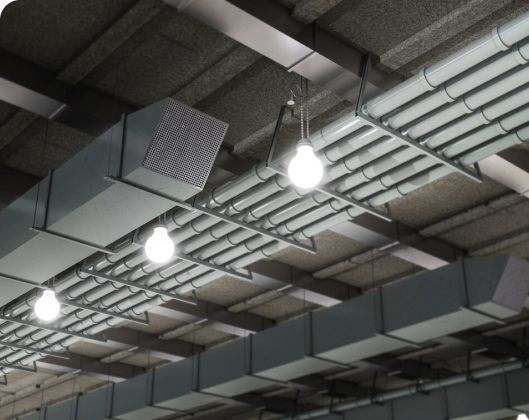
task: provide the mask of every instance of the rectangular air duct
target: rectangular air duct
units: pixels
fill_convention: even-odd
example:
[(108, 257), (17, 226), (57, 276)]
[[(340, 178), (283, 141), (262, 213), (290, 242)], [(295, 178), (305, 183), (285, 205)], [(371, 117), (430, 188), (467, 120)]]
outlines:
[[(463, 260), (430, 272), (425, 273), (270, 329), (115, 385), (109, 417), (122, 420), (159, 419), (171, 413), (187, 412), (212, 403), (220, 403), (233, 397), (317, 372), (410, 345), (508, 318), (520, 313), (529, 291), (529, 263), (506, 255), (497, 255)], [(489, 398), (486, 406), (478, 404), (479, 398), (474, 399), (474, 390), (484, 390), (495, 388), (497, 383), (488, 378), (481, 387), (471, 381), (467, 387), (453, 388), (457, 395), (464, 395), (465, 405), (456, 402), (451, 411), (459, 418), (472, 419), (471, 412), (487, 410), (499, 415), (508, 411), (498, 398)], [(353, 418), (385, 419), (404, 420), (425, 418), (411, 413), (409, 407), (395, 401), (384, 407), (374, 406), (358, 408)], [(412, 411), (419, 414), (422, 408), (437, 407), (436, 390), (430, 393), (429, 404), (424, 399), (425, 395), (416, 395), (417, 402)], [(518, 392), (516, 384), (511, 404), (529, 405), (529, 394)], [(97, 418), (78, 412), (79, 419), (94, 420)], [(529, 371), (525, 370), (522, 379), (529, 383)], [(79, 408), (90, 405), (83, 405), (84, 396), (80, 398)], [(456, 401), (458, 397), (454, 396), (449, 402)]]
[[(171, 201), (121, 183), (112, 182), (108, 177), (115, 177), (178, 200), (185, 200), (202, 191), (227, 129), (228, 125), (169, 98), (129, 115), (5, 209), (0, 214), (0, 274), (40, 284), (89, 256), (99, 247), (105, 247), (175, 206)], [(4, 291), (0, 300), (0, 307), (27, 291), (32, 287), (3, 280), (0, 276), (0, 286)], [(29, 230), (34, 227), (40, 228), (73, 240)], [(97, 248), (91, 248), (85, 244), (94, 244)]]

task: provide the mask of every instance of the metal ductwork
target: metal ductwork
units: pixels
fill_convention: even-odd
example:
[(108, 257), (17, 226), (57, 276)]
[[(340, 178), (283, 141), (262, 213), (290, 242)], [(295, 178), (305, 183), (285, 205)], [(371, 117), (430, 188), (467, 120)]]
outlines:
[[(76, 403), (77, 420), (100, 420), (107, 418), (126, 420), (159, 419), (198, 408), (214, 402), (219, 403), (242, 394), (339, 366), (350, 365), (361, 359), (390, 351), (420, 344), (429, 340), (495, 322), (500, 322), (521, 312), (529, 289), (529, 263), (506, 255), (497, 255), (463, 260), (374, 291), (332, 307), (306, 315), (298, 319), (114, 385), (111, 390), (105, 389), (78, 398)], [(453, 400), (456, 407), (449, 418), (472, 419), (459, 413), (469, 413), (478, 409), (504, 413), (496, 410), (499, 397), (480, 403), (476, 393), (477, 385), (459, 384), (463, 392), (447, 390), (449, 403)], [(71, 401), (48, 409), (42, 420), (60, 419), (59, 412), (70, 413)], [(513, 398), (518, 405), (529, 404), (529, 395), (514, 388)], [(479, 390), (495, 389), (499, 382), (493, 378), (479, 383)], [(529, 372), (514, 377), (513, 381), (529, 381)], [(420, 384), (425, 387), (437, 387), (436, 381)], [(401, 420), (420, 417), (408, 417), (409, 407)], [(450, 377), (438, 380), (449, 383)], [(417, 404), (417, 411), (425, 404)], [(378, 405), (370, 410), (379, 410)]]
[[(62, 309), (61, 316), (52, 322), (63, 332), (41, 330), (33, 325), (20, 325), (21, 320), (32, 319), (36, 293), (32, 292), (6, 308), (11, 318), (0, 323), (0, 334), (5, 340), (54, 352), (62, 351), (82, 338), (71, 334), (95, 335), (122, 322), (112, 312), (134, 317), (166, 302), (165, 292), (188, 293), (222, 277), (228, 269), (235, 275), (243, 268), (291, 245), (303, 248), (302, 241), (415, 190), (457, 170), (475, 178), (469, 169), (462, 168), (528, 139), (527, 109), (529, 105), (527, 64), (529, 60), (529, 13), (525, 13), (413, 78), (311, 135), (313, 147), (327, 169), (324, 182), (327, 192), (295, 189), (290, 184), (290, 180), (263, 163), (212, 191), (192, 209), (178, 209), (168, 214), (169, 235), (181, 253), (164, 264), (150, 263), (137, 243), (153, 231), (149, 225), (140, 226), (175, 205), (157, 196), (145, 201), (146, 193), (103, 180), (107, 175), (119, 176), (119, 153), (110, 153), (121, 130), (119, 124), (89, 148), (98, 159), (88, 169), (85, 160), (71, 160), (53, 175), (47, 229), (104, 247), (127, 233), (136, 231), (114, 249), (115, 256), (93, 251), (29, 231), (38, 191), (34, 189), (15, 203), (25, 215), (23, 225), (7, 210), (0, 215), (0, 227), (10, 223), (11, 248), (2, 254), (0, 273), (41, 282), (58, 273), (55, 289), (60, 298), (106, 308), (110, 313), (97, 314), (68, 307)], [(191, 195), (199, 189), (183, 190), (173, 179), (144, 167), (145, 158), (161, 172), (175, 170), (176, 166), (158, 162), (157, 147), (149, 148), (166, 105), (155, 105), (137, 113), (136, 119), (150, 121), (151, 131), (140, 130), (131, 116), (126, 123), (122, 179), (168, 195), (186, 192)], [(370, 322), (374, 327), (365, 331), (366, 336), (343, 346), (353, 346), (360, 358), (363, 346), (390, 350), (417, 339), (418, 326), (409, 329), (386, 316), (393, 308), (385, 306), (387, 288), (378, 296), (371, 293), (372, 302), (364, 301), (365, 311), (373, 311)], [(472, 310), (455, 309), (454, 304), (462, 299), (455, 289), (437, 295), (442, 298), (439, 317), (446, 316), (447, 325), (463, 329), (484, 323), (491, 317), (505, 317), (510, 305), (483, 303)], [(336, 363), (342, 351), (334, 349), (315, 349), (328, 357), (307, 361), (296, 356), (297, 345), (291, 360), (275, 366), (255, 359), (252, 369), (260, 362), (259, 372), (268, 380), (290, 363), (289, 372), (319, 369), (319, 364)], [(5, 364), (25, 366), (39, 360), (39, 355), (5, 347), (0, 350), (0, 360)], [(155, 293), (115, 286), (99, 276), (111, 276), (159, 291)], [(113, 211), (99, 211), (97, 220), (84, 209), (99, 210), (99, 197), (111, 200)], [(441, 327), (418, 319), (402, 318), (423, 325), (422, 335)], [(270, 163), (276, 168), (285, 168), (293, 154), (286, 154)], [(299, 336), (301, 327), (295, 322), (284, 330)], [(196, 166), (197, 152), (190, 157), (183, 153), (188, 159), (181, 164)], [(81, 262), (91, 273), (79, 272), (74, 265)], [(64, 197), (68, 205), (60, 209), (53, 204)], [(97, 180), (80, 187), (78, 181), (91, 179), (87, 174)], [(42, 224), (43, 206), (39, 204), (37, 219)], [(42, 263), (46, 263), (46, 272), (34, 272)], [(232, 377), (235, 389), (242, 380), (239, 376)], [(416, 139), (405, 135), (410, 130), (419, 135)], [(63, 250), (65, 257), (50, 265)], [(420, 125), (421, 118), (428, 118), (431, 124)], [(62, 188), (55, 187), (60, 171)], [(0, 373), (9, 373), (11, 368), (5, 366)], [(91, 230), (97, 221), (99, 233)], [(27, 242), (13, 244), (25, 237)], [(317, 316), (309, 325), (317, 325)], [(194, 263), (189, 257), (202, 260)]]
[[(104, 250), (111, 261), (114, 253), (105, 247), (175, 206), (171, 201), (121, 183), (112, 181), (109, 177), (115, 177), (148, 190), (153, 190), (175, 199), (186, 200), (202, 190), (227, 129), (226, 124), (171, 99), (165, 99), (126, 117), (0, 213), (0, 229), (2, 236), (0, 247), (0, 286), (3, 290), (0, 305), (4, 305), (31, 289), (31, 283), (40, 284), (88, 257), (98, 249)], [(23, 280), (28, 283), (9, 281), (6, 277)]]

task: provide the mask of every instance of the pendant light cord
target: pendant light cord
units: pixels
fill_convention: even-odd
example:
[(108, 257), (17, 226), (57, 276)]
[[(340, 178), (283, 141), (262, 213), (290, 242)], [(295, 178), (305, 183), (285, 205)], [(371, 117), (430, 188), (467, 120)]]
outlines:
[(305, 99), (308, 98), (308, 80), (302, 77), (300, 84), (292, 84), (290, 87), (290, 92), (295, 98), (299, 99), (300, 105), (300, 129), (301, 139), (305, 139), (310, 136), (309, 123), (309, 117), (308, 104)]

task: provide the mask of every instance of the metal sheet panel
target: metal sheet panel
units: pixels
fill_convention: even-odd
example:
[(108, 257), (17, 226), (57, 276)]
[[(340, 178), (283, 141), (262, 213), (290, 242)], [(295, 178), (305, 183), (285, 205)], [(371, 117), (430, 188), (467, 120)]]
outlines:
[(365, 420), (392, 420), (392, 403), (388, 403), (383, 405), (373, 405), (352, 410), (348, 411), (344, 413), (344, 420), (356, 420), (360, 419)]
[(507, 377), (507, 385), (509, 396), (509, 403), (512, 408), (529, 414), (529, 369), (522, 369), (520, 371), (509, 373)]
[(219, 401), (223, 398), (198, 392), (198, 356), (194, 356), (155, 371), (153, 386), (153, 405), (171, 410), (186, 411), (194, 408), (200, 406)]
[(474, 327), (484, 323), (484, 318), (478, 314), (470, 313), (461, 309), (466, 306), (467, 300), (462, 275), (459, 264), (451, 264), (431, 272), (427, 272), (414, 277), (406, 281), (382, 288), (382, 303), (385, 331), (394, 336), (410, 341), (420, 343), (424, 341)]
[(103, 389), (93, 392), (85, 394), (80, 398), (78, 399), (76, 420), (100, 420), (106, 417), (106, 407), (109, 406), (112, 401), (113, 396), (112, 387), (110, 386)]
[(214, 349), (201, 355), (199, 377), (200, 391), (226, 397), (230, 397), (260, 389), (274, 384), (272, 382), (259, 378), (251, 376), (250, 367), (250, 336)]
[(381, 319), (377, 320), (377, 313), (376, 303), (378, 298), (376, 293), (371, 292), (323, 311), (315, 312), (312, 317), (313, 331), (313, 353), (319, 357), (343, 363), (348, 363), (404, 347), (403, 343), (379, 334), (381, 330)]
[(428, 394), (429, 395), (420, 394), (404, 399), (398, 399), (392, 402), (393, 410), (393, 420), (422, 420), (427, 418), (429, 420), (445, 420), (448, 418), (446, 413), (444, 391), (435, 391)]
[(517, 415), (516, 411), (510, 409), (506, 393), (505, 380), (504, 376), (497, 376), (492, 378), (482, 379), (479, 383), (469, 382), (446, 389), (447, 396), (449, 419), (460, 420), (495, 420)]
[(498, 318), (505, 318), (516, 315), (520, 306), (524, 303), (529, 292), (528, 286), (524, 280), (529, 275), (524, 261), (512, 258), (508, 255), (495, 255), (493, 256), (481, 257), (464, 260), (469, 300), (469, 305), (473, 308), (482, 312)]
[(292, 321), (262, 332), (252, 337), (252, 373), (264, 377), (280, 381), (285, 381), (311, 374), (323, 370), (335, 367), (333, 363), (311, 357), (310, 340), (310, 318), (305, 316)]
[(51, 406), (46, 408), (45, 413), (45, 420), (70, 420), (75, 417), (75, 415), (77, 408), (77, 398), (74, 399), (58, 405)]
[(21, 420), (39, 420), (44, 419), (44, 416), (45, 412), (43, 411), (39, 411), (41, 412), (36, 412), (28, 415), (21, 418)]
[(151, 401), (152, 393), (152, 382), (154, 370), (147, 373), (115, 385), (114, 390), (112, 409), (112, 418), (124, 420), (144, 420), (155, 419), (172, 414), (175, 412), (159, 407), (153, 406)]

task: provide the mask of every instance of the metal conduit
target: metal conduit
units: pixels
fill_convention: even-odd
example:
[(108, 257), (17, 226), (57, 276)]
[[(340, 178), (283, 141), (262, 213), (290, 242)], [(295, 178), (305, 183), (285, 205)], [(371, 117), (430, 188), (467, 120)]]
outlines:
[[(396, 146), (390, 150), (393, 138), (379, 139), (373, 129), (362, 127), (356, 131), (359, 123), (346, 116), (311, 136), (316, 150), (324, 149), (320, 156), (327, 165), (339, 161), (339, 165), (333, 165), (326, 180), (340, 191), (348, 191), (362, 183), (368, 183), (350, 195), (356, 198), (369, 196), (392, 185), (391, 178), (400, 184), (370, 199), (371, 204), (387, 202), (451, 172), (446, 166), (430, 168), (424, 158), (413, 161), (416, 156)], [(357, 216), (362, 210), (350, 207), (338, 200), (325, 200), (322, 194), (305, 195), (306, 199), (298, 206), (293, 205), (288, 208), (275, 208), (269, 199), (264, 207), (276, 211), (272, 219), (268, 216), (264, 222), (250, 210), (244, 213), (244, 200), (252, 204), (251, 189), (274, 176), (262, 165), (258, 165), (254, 170), (217, 189), (199, 204), (256, 222), (267, 223), (268, 229), (279, 225), (276, 231), (300, 240), (314, 235), (340, 222)], [(288, 246), (250, 232), (236, 230), (228, 232), (229, 228), (210, 218), (179, 210), (170, 216), (170, 230), (178, 229), (174, 235), (175, 240), (181, 228), (186, 240), (198, 234), (196, 244), (186, 243), (186, 250), (198, 252), (203, 247), (210, 247), (207, 253), (195, 254), (212, 256), (229, 248), (222, 259), (220, 255), (215, 261), (230, 262), (229, 267), (236, 270)], [(214, 280), (222, 275), (200, 267), (186, 271), (192, 264), (178, 260), (171, 268), (181, 275), (167, 281), (166, 277), (154, 275), (160, 266), (145, 264), (142, 250), (137, 251), (137, 245), (128, 240), (119, 246), (115, 257), (95, 256), (88, 267), (96, 270), (129, 277), (133, 280), (158, 284), (168, 290), (179, 284), (178, 278), (185, 284), (175, 290), (182, 294)], [(164, 302), (163, 297), (140, 293), (132, 294), (130, 290), (84, 276), (74, 270), (58, 282), (57, 290), (65, 292), (71, 298), (104, 299), (99, 302), (110, 308), (138, 314)], [(511, 45), (528, 35), (529, 17), (525, 14), (473, 44), (481, 52), (493, 50), (491, 42), (497, 46), (498, 40)], [(61, 342), (65, 335), (46, 332), (39, 332), (33, 335), (34, 327), (18, 328), (15, 324), (1, 325), (0, 333), (7, 334), (16, 331), (12, 341), (28, 336), (27, 343), (42, 340), (37, 344), (43, 348), (58, 342), (53, 348), (58, 350), (80, 339), (73, 336)], [(84, 311), (67, 308), (62, 312), (75, 314), (61, 322), (61, 326), (95, 334), (118, 322), (117, 318), (109, 319), (104, 315), (91, 315), (78, 322)], [(461, 158), (461, 162), (473, 162), (513, 144), (528, 139), (522, 129), (515, 135), (505, 136)], [(387, 151), (397, 151), (394, 155), (382, 157), (377, 168), (373, 165), (357, 170), (367, 162), (361, 160), (362, 147), (379, 140), (374, 147), (384, 145)], [(418, 79), (429, 82), (443, 72), (444, 65), (457, 75), (463, 72), (445, 60), (422, 73)], [(509, 72), (507, 61), (526, 56), (525, 45), (514, 47), (508, 60), (506, 53), (496, 59), (496, 73), (501, 75), (500, 66)], [(298, 192), (293, 192), (278, 181), (281, 207), (303, 195)], [(32, 316), (23, 312), (30, 310), (33, 297), (11, 308), (13, 315)], [(371, 181), (373, 177), (399, 166), (388, 178)], [(140, 230), (139, 238), (144, 239), (153, 227), (148, 225)], [(503, 77), (500, 81), (523, 72), (516, 70)], [(17, 360), (21, 352), (14, 352), (8, 360)], [(361, 137), (355, 150), (350, 140)], [(223, 245), (217, 249), (211, 245), (210, 239)], [(470, 56), (477, 56), (475, 50), (464, 59), (468, 64)], [(482, 143), (474, 139), (474, 143), (464, 151)], [(285, 166), (288, 158), (283, 156), (280, 163)], [(340, 176), (355, 171), (339, 182)], [(271, 181), (265, 188), (275, 189)], [(493, 55), (497, 51), (481, 59), (478, 63)], [(280, 219), (281, 212), (285, 215), (288, 220)], [(359, 153), (343, 158), (359, 149)], [(31, 356), (22, 362), (31, 363)], [(337, 147), (325, 147), (335, 142)], [(0, 357), (8, 356), (1, 350)], [(461, 52), (454, 55), (460, 57), (464, 56)], [(399, 182), (411, 176), (411, 180)], [(243, 240), (242, 245), (232, 247)], [(241, 193), (240, 202), (230, 200), (238, 199)], [(456, 80), (450, 86), (458, 85)], [(483, 143), (489, 139), (483, 136)], [(202, 233), (209, 228), (208, 234)]]
[(529, 60), (529, 39), (524, 39), (515, 45), (508, 51), (499, 53), (476, 66), (462, 73), (456, 77), (448, 81), (435, 90), (419, 97), (403, 107), (383, 117), (382, 121), (393, 128), (398, 129), (448, 103), (453, 103), (458, 97), (465, 97), (467, 93), (479, 87), (513, 69), (526, 64)]
[[(425, 135), (467, 114), (477, 113), (481, 112), (487, 121), (492, 121), (489, 119), (496, 108), (501, 108), (505, 106), (505, 102), (509, 102), (510, 97), (504, 95), (524, 85), (526, 85), (522, 91), (526, 92), (529, 79), (529, 66), (522, 66), (501, 76), (461, 97), (457, 101), (443, 107), (433, 113), (428, 114), (427, 118), (422, 118), (416, 123), (412, 123), (402, 128), (401, 132), (411, 138), (416, 139)], [(499, 98), (504, 98), (498, 104), (493, 103), (478, 111), (478, 108)], [(432, 145), (428, 143), (429, 147), (437, 147), (436, 145)]]
[[(70, 322), (63, 322), (61, 325), (61, 327), (66, 327), (70, 325)], [(45, 332), (43, 333), (38, 335), (46, 335), (50, 334), (47, 332)], [(92, 317), (90, 317), (90, 320), (94, 319), (94, 322), (97, 318)], [(78, 331), (80, 330), (80, 326), (79, 326), (75, 329)], [(86, 326), (87, 322), (85, 320), (84, 323), (82, 325)], [(71, 320), (73, 322), (77, 320), (75, 318)], [(39, 337), (31, 337), (36, 339)], [(157, 304), (161, 303), (162, 302), (157, 302)], [(121, 309), (125, 309), (123, 308), (118, 308)], [(8, 360), (11, 361), (12, 361), (12, 359)]]
[[(89, 334), (96, 334), (111, 326), (115, 325), (121, 321), (115, 318), (110, 318), (103, 315), (97, 315), (86, 318), (75, 326), (73, 331), (83, 331)], [(241, 268), (275, 252), (287, 246), (285, 243), (266, 243), (259, 249), (234, 261), (229, 265), (234, 269)], [(54, 351), (60, 351), (81, 339), (77, 337), (70, 337), (65, 339), (63, 334), (50, 335), (36, 344), (38, 348), (46, 348), (51, 345), (50, 349)], [(307, 233), (313, 235), (330, 227), (340, 221), (354, 217), (348, 209), (339, 213), (340, 218), (334, 217), (327, 217), (300, 232), (303, 236)], [(145, 298), (142, 294), (136, 294), (131, 297), (121, 310), (127, 310), (138, 304), (140, 305), (133, 309), (133, 313), (140, 313), (164, 302), (163, 297), (157, 296), (140, 304)], [(223, 276), (217, 272), (210, 272), (191, 284), (189, 283), (177, 289), (180, 293), (184, 293)], [(7, 359), (8, 362), (21, 361), (22, 364), (27, 364), (39, 359), (38, 354), (27, 357), (25, 352), (16, 352)], [(425, 178), (423, 174), (419, 174), (426, 183), (438, 178), (447, 168), (442, 166), (435, 169)], [(424, 184), (414, 180), (409, 182), (408, 192)], [(38, 336), (47, 336), (48, 332), (37, 333)], [(72, 323), (78, 320), (73, 318)], [(6, 373), (10, 370), (6, 369)]]
[(432, 91), (443, 83), (498, 53), (507, 50), (517, 42), (529, 36), (529, 11), (511, 21), (495, 28), (488, 34), (430, 67), (424, 69), (415, 76), (379, 96), (366, 104), (365, 110), (372, 118), (379, 118), (425, 93)]

